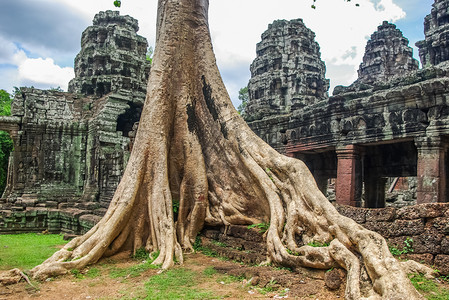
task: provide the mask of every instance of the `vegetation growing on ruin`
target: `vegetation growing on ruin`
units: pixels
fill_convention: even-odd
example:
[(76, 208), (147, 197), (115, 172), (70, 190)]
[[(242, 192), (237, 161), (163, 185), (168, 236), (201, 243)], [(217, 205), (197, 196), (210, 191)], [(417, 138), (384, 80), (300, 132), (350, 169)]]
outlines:
[[(8, 163), (10, 154), (13, 149), (13, 142), (11, 138), (7, 132), (0, 131), (0, 195), (2, 194), (5, 188), (7, 181), (7, 175)], [(11, 113), (11, 105), (12, 99), (11, 95), (4, 90), (0, 90), (0, 116), (9, 116)]]

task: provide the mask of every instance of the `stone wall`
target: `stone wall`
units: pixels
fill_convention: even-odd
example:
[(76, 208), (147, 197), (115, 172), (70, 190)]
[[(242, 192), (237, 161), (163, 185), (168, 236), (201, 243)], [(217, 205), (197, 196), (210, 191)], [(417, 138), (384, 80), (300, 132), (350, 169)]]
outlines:
[[(404, 259), (411, 259), (425, 263), (439, 270), (442, 275), (449, 275), (449, 204), (426, 204), (406, 207), (399, 209), (392, 208), (368, 209), (337, 205), (337, 210), (343, 215), (352, 219), (363, 226), (380, 234), (386, 238), (390, 247), (403, 252), (406, 240), (409, 247), (405, 254), (400, 255)], [(222, 227), (207, 227), (202, 230), (201, 235), (203, 243), (209, 248), (221, 255), (227, 257), (248, 263), (260, 263), (264, 261), (267, 253), (265, 235), (258, 229), (245, 226), (232, 225), (226, 228)]]
[(337, 210), (343, 215), (349, 217), (366, 228), (377, 232), (387, 239), (390, 246), (401, 250), (406, 246), (404, 242), (411, 239), (411, 244), (413, 251), (407, 253), (404, 257), (424, 262), (429, 265), (433, 266), (444, 274), (449, 274), (449, 203), (435, 203), (433, 204), (426, 204), (404, 207), (400, 209), (391, 208), (371, 209), (358, 208), (347, 206), (337, 206)]

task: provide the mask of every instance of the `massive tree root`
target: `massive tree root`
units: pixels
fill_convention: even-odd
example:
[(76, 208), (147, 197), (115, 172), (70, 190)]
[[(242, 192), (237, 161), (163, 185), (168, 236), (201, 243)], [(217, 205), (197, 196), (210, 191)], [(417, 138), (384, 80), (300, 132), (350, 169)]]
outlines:
[[(151, 252), (160, 251), (154, 264), (161, 264), (164, 269), (172, 266), (175, 258), (182, 263), (182, 252), (191, 250), (193, 241), (204, 224), (216, 225), (270, 223), (267, 234), (268, 262), (295, 267), (300, 266), (325, 269), (338, 265), (347, 270), (346, 298), (421, 299), (408, 279), (404, 267), (392, 257), (385, 241), (380, 235), (365, 229), (352, 220), (340, 215), (319, 190), (310, 172), (301, 161), (280, 155), (254, 134), (234, 109), (220, 77), (211, 44), (207, 20), (208, 0), (159, 0), (157, 41), (146, 101), (132, 153), (122, 180), (103, 219), (86, 234), (73, 240), (42, 264), (32, 270), (33, 276), (39, 278), (59, 274), (94, 263), (101, 258), (125, 250), (135, 251), (143, 246)], [(317, 248), (306, 246), (311, 241), (326, 243), (330, 246)], [(174, 221), (173, 202), (179, 202), (179, 213)]]

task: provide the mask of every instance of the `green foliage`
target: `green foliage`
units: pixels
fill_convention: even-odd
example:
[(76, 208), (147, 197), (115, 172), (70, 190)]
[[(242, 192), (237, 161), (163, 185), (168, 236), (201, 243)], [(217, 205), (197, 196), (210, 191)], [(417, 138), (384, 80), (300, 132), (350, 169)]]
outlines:
[(63, 89), (59, 86), (55, 88), (53, 87), (48, 90), (52, 91), (63, 92)]
[(449, 299), (449, 289), (443, 288), (439, 288), (438, 284), (434, 280), (428, 279), (422, 274), (413, 273), (408, 275), (413, 285), (426, 299), (433, 300), (444, 300)]
[(152, 59), (154, 51), (152, 46), (149, 46), (147, 49), (146, 56), (146, 60), (150, 62), (151, 65), (152, 63)]
[(198, 251), (202, 252), (204, 255), (212, 257), (217, 257), (219, 256), (217, 252), (207, 247), (203, 246), (201, 246)]
[(65, 244), (67, 242), (63, 240), (62, 235), (57, 235), (51, 234), (41, 235), (33, 233), (26, 233), (28, 234), (6, 235), (0, 235), (0, 270), (7, 270), (13, 268), (18, 268), (24, 270), (30, 269), (35, 266), (41, 263), (58, 250), (56, 246)]
[(300, 254), (287, 248), (286, 249), (287, 253), (291, 254), (289, 255), (299, 256)]
[[(312, 0), (313, 2), (313, 4), (311, 6), (312, 9), (316, 9), (316, 5), (314, 4), (318, 1), (316, 0)], [(355, 6), (358, 7), (361, 5), (358, 3), (356, 3)], [(351, 2), (351, 0), (343, 0), (346, 2)]]
[(121, 7), (121, 1), (119, 0), (115, 0), (113, 3), (115, 7)]
[(273, 291), (277, 290), (276, 281), (272, 279), (272, 280), (259, 290), (261, 294), (265, 295), (266, 294)]
[(227, 244), (223, 242), (213, 240), (210, 242), (220, 247), (227, 247)]
[(238, 99), (242, 101), (240, 105), (238, 106), (237, 111), (238, 111), (240, 115), (244, 116), (245, 114), (245, 110), (249, 97), (248, 87), (244, 87), (239, 90), (239, 92)]
[[(2, 194), (6, 186), (7, 180), (7, 174), (9, 158), (10, 154), (13, 149), (13, 142), (11, 138), (7, 132), (0, 131), (0, 195)], [(7, 116), (11, 115), (11, 104), (12, 100), (11, 95), (4, 90), (0, 90), (0, 116)]]
[(172, 203), (173, 211), (176, 215), (177, 214), (179, 210), (180, 202), (178, 199), (174, 199), (173, 197)]
[(323, 243), (315, 241), (312, 241), (310, 242), (306, 245), (313, 247), (328, 247), (329, 245), (329, 243), (325, 242)]
[(7, 116), (11, 115), (11, 104), (12, 100), (11, 95), (4, 90), (0, 90), (0, 115), (3, 116)]
[(137, 249), (135, 253), (132, 257), (135, 259), (147, 259), (149, 258), (149, 254), (146, 250), (145, 248), (141, 248)]
[(84, 275), (77, 269), (73, 269), (69, 272), (76, 278), (79, 279), (83, 279), (84, 277)]
[(414, 252), (413, 245), (413, 239), (411, 238), (406, 238), (406, 240), (404, 242), (404, 246), (401, 250), (394, 246), (389, 246), (389, 249), (392, 255), (397, 256), (399, 256), (403, 254), (406, 254)]
[(193, 271), (182, 268), (178, 269), (172, 269), (157, 275), (151, 277), (145, 284), (145, 289), (147, 297), (145, 299), (198, 299), (214, 299), (213, 293), (210, 291), (200, 290), (194, 287), (200, 282), (199, 276)]
[(270, 225), (270, 223), (260, 223), (256, 224), (253, 224), (246, 227), (249, 229), (253, 228), (257, 228), (259, 229), (259, 233), (264, 233), (269, 229)]
[(200, 251), (201, 246), (202, 248), (202, 243), (201, 238), (198, 234), (195, 239), (195, 241), (193, 245), (193, 249), (196, 251)]

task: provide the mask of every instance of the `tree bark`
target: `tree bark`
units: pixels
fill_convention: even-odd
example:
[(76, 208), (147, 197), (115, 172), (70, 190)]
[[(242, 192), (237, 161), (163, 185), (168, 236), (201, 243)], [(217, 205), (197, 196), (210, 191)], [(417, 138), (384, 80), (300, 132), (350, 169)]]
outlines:
[[(270, 223), (267, 233), (268, 262), (294, 267), (301, 266), (324, 269), (339, 265), (348, 271), (346, 294), (347, 299), (375, 298), (392, 299), (422, 299), (409, 281), (403, 267), (392, 257), (385, 241), (380, 235), (365, 229), (352, 220), (340, 215), (319, 190), (310, 172), (302, 162), (279, 154), (254, 134), (233, 107), (219, 73), (212, 47), (207, 18), (208, 0), (159, 0), (156, 45), (146, 99), (134, 146), (127, 167), (106, 214), (99, 223), (83, 236), (73, 240), (42, 264), (31, 270), (34, 278), (43, 278), (94, 263), (101, 258), (125, 250), (135, 251), (143, 247), (152, 252), (160, 251), (154, 264), (161, 264), (164, 269), (171, 267), (176, 259), (182, 263), (182, 250), (190, 251), (197, 234), (205, 224), (215, 225)], [(327, 247), (314, 248), (306, 244), (311, 241), (329, 243)], [(172, 202), (179, 202), (179, 211), (175, 221)]]

